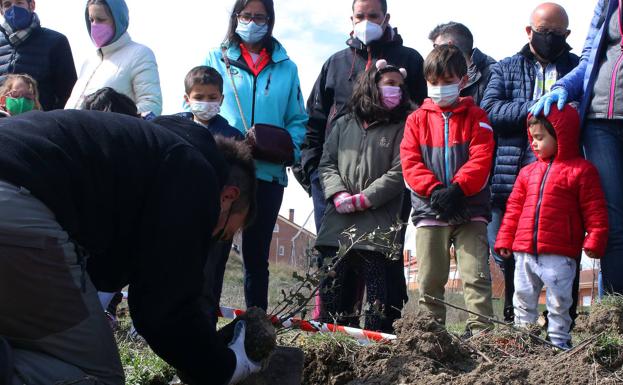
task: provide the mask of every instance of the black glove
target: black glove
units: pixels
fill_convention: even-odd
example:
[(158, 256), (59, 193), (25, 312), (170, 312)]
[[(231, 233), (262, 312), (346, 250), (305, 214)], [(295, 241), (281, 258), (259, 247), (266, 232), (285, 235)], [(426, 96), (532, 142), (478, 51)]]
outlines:
[(469, 222), (471, 219), (466, 204), (465, 199), (461, 198), (453, 203), (446, 211), (439, 215), (438, 215), (436, 219), (446, 222), (451, 225), (460, 225)]
[[(456, 205), (461, 201), (462, 201), (465, 195), (457, 183), (452, 183), (449, 187), (445, 188), (441, 188), (435, 189), (431, 195), (431, 207), (442, 214), (445, 214), (449, 210), (451, 206)], [(449, 217), (448, 215), (445, 217)]]

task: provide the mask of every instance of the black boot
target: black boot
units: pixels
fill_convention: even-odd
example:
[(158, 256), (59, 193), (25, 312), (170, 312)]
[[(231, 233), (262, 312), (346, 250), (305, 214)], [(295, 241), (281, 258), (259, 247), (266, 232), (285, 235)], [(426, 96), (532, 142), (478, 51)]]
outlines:
[(0, 336), (0, 385), (8, 385), (12, 384), (13, 373), (14, 369), (13, 360), (12, 349), (7, 340)]
[(514, 307), (512, 306), (505, 306), (503, 310), (504, 322), (511, 323), (515, 322), (514, 321)]

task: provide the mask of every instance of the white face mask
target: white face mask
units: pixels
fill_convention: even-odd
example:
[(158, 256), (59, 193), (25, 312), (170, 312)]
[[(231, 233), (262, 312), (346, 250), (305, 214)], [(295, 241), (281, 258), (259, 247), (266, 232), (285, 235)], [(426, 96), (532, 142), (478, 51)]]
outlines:
[(382, 37), (384, 32), (383, 28), (379, 25), (375, 23), (365, 20), (354, 25), (354, 36), (366, 45), (374, 41), (378, 40)]
[(190, 108), (195, 117), (203, 121), (209, 121), (220, 112), (220, 102), (209, 102), (192, 101), (190, 104)]
[(432, 99), (434, 103), (441, 107), (446, 107), (450, 106), (455, 103), (459, 96), (460, 92), (460, 82), (452, 84), (439, 86), (428, 85), (428, 96)]

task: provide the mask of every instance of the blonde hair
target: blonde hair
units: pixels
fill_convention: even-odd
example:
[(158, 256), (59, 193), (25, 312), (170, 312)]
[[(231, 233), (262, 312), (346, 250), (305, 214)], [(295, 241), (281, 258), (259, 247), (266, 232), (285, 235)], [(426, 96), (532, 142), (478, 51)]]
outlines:
[(0, 88), (0, 96), (6, 96), (11, 90), (14, 84), (19, 80), (20, 80), (26, 83), (34, 97), (34, 109), (38, 110), (42, 110), (39, 100), (38, 82), (34, 78), (27, 74), (10, 74), (5, 77), (4, 82)]

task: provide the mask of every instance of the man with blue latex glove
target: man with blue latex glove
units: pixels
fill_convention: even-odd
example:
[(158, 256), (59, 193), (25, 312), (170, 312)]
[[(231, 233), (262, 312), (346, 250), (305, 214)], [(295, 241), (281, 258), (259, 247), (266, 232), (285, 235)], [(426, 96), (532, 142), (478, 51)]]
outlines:
[(542, 112), (544, 116), (548, 116), (550, 111), (551, 105), (556, 102), (558, 110), (562, 110), (566, 103), (568, 99), (568, 93), (565, 88), (559, 87), (552, 90), (541, 97), (529, 110), (532, 115), (537, 116)]

